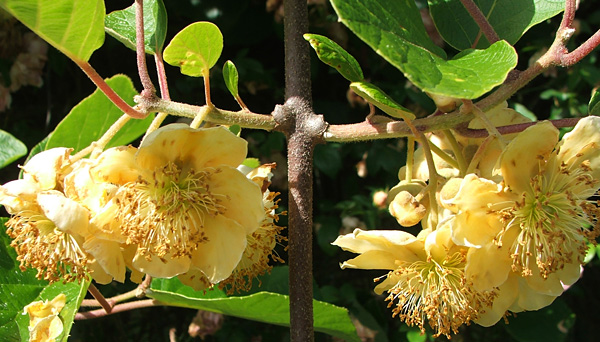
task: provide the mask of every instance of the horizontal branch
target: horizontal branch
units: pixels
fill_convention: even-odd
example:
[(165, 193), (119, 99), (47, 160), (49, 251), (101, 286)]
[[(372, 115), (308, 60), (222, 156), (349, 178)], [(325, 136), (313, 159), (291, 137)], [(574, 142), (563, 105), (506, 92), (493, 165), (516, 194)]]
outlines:
[(222, 110), (213, 106), (198, 106), (157, 98), (159, 97), (149, 97), (136, 96), (135, 100), (139, 108), (146, 112), (156, 112), (167, 113), (173, 115), (190, 118), (194, 118), (199, 114), (205, 112), (207, 107), (210, 108), (204, 120), (216, 124), (231, 125), (236, 124), (242, 127), (247, 128), (261, 129), (270, 131), (274, 129), (276, 125), (275, 121), (271, 115), (253, 113), (247, 110), (233, 111)]
[[(393, 121), (377, 122), (373, 120), (354, 124), (338, 125), (330, 125), (324, 135), (325, 140), (331, 142), (360, 141), (383, 139), (413, 136), (412, 131), (406, 123), (401, 121)], [(453, 113), (428, 117), (412, 121), (412, 124), (416, 127), (419, 132), (428, 132), (454, 128), (473, 119), (474, 114), (462, 114), (457, 111)], [(377, 116), (372, 119), (378, 118)]]

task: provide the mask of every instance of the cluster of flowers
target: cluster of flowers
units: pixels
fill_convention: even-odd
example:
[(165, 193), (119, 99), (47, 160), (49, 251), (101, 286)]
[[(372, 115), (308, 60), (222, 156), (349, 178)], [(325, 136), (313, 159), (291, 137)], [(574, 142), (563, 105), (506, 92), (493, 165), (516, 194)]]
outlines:
[(277, 194), (269, 191), (271, 164), (252, 169), (240, 164), (246, 159), (247, 142), (222, 127), (193, 129), (183, 124), (173, 124), (162, 127), (146, 136), (139, 148), (124, 146), (108, 149), (92, 157), (75, 160), (68, 148), (55, 148), (37, 154), (23, 166), (23, 178), (0, 186), (0, 202), (13, 217), (7, 222), (8, 232), (22, 269), (29, 266), (38, 269), (38, 278), (54, 281), (84, 280), (90, 276), (98, 283), (105, 284), (115, 280), (123, 282), (129, 267), (132, 281), (140, 282), (144, 274), (161, 278), (176, 277), (198, 291), (217, 284), (231, 291), (250, 287), (254, 277), (270, 269), (269, 259), (279, 259), (273, 249), (279, 240), (282, 227), (277, 227)]
[[(389, 270), (374, 290), (378, 294), (385, 292), (394, 316), (425, 331), (424, 325), (428, 324), (437, 336), (455, 334), (461, 325), (473, 322), (485, 326), (493, 325), (510, 312), (537, 310), (548, 305), (579, 277), (588, 242), (594, 243), (598, 233), (598, 204), (590, 199), (600, 187), (600, 117), (585, 117), (559, 141), (559, 131), (549, 122), (539, 122), (518, 133), (499, 138), (473, 139), (455, 137), (448, 131), (428, 135), (428, 142), (440, 148), (433, 157), (436, 177), (428, 177), (432, 165), (427, 165), (422, 146), (416, 151), (412, 174), (407, 175), (407, 168), (403, 167), (399, 173), (400, 182), (388, 193), (389, 212), (405, 227), (421, 224), (422, 230), (415, 236), (406, 232), (389, 230), (365, 231), (357, 229), (352, 233), (338, 237), (334, 244), (346, 250), (360, 255), (343, 263), (342, 268), (376, 269)], [(513, 110), (501, 105), (485, 115), (496, 127), (530, 121)], [(482, 128), (479, 119), (474, 119), (469, 128)]]

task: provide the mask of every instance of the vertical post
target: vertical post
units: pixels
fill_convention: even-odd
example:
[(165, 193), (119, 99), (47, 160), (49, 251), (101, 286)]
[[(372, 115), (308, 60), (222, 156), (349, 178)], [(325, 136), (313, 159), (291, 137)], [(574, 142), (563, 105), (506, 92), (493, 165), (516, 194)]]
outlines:
[(310, 58), (308, 44), (303, 38), (303, 34), (308, 32), (308, 13), (306, 0), (284, 0), (285, 78), (286, 103), (282, 106), (277, 106), (273, 114), (279, 130), (286, 134), (288, 143), (288, 170), (289, 192), (288, 225), (289, 243), (288, 254), (289, 258), (290, 308), (290, 338), (292, 342), (314, 342), (313, 315), (313, 305), (312, 239), (313, 153), (315, 144), (320, 141), (326, 125), (322, 117), (314, 114), (312, 108), (310, 73)]

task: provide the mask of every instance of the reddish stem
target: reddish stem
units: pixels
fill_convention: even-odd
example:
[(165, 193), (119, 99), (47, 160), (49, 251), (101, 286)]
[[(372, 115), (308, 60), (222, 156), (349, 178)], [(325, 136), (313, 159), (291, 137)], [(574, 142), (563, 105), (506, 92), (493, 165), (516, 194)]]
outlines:
[(139, 112), (133, 108), (128, 104), (113, 90), (87, 61), (78, 60), (74, 60), (74, 61), (98, 88), (120, 109), (126, 114), (134, 118), (140, 119), (146, 117), (148, 113)]
[(127, 311), (148, 307), (158, 306), (165, 305), (153, 299), (148, 299), (146, 300), (142, 300), (115, 305), (110, 312), (107, 312), (103, 309), (94, 310), (85, 312), (78, 312), (75, 316), (74, 320), (82, 320), (96, 318), (122, 312)]
[(88, 288), (89, 293), (94, 297), (103, 309), (100, 309), (108, 313), (112, 312), (113, 306), (113, 305), (109, 303), (106, 299), (96, 287), (92, 284), (90, 284)]
[(492, 44), (500, 40), (500, 39), (496, 32), (478, 6), (471, 0), (460, 0), (462, 4), (477, 24), (489, 42), (491, 44)]
[(161, 98), (166, 100), (170, 100), (170, 96), (168, 86), (166, 74), (162, 55), (162, 51), (156, 51), (155, 55), (155, 62), (157, 70), (158, 80), (160, 90), (161, 94)]
[(146, 61), (144, 28), (143, 7), (143, 0), (135, 0), (136, 10), (136, 52), (138, 71), (143, 88), (144, 88), (141, 94), (143, 96), (149, 96), (155, 93), (155, 89), (148, 72)]

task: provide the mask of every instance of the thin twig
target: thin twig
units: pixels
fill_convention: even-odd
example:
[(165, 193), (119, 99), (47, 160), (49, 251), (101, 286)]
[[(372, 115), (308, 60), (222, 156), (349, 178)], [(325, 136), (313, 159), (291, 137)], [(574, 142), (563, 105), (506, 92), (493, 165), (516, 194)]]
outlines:
[(93, 296), (103, 309), (101, 309), (107, 313), (109, 313), (112, 311), (113, 307), (95, 286), (94, 284), (90, 284), (88, 288), (88, 292)]
[(133, 108), (128, 104), (113, 90), (87, 61), (79, 60), (74, 60), (74, 61), (98, 88), (120, 109), (126, 114), (134, 118), (143, 118), (147, 116), (147, 112), (141, 112)]
[(78, 312), (75, 316), (74, 320), (82, 320), (96, 318), (118, 313), (137, 309), (142, 308), (158, 306), (162, 306), (163, 304), (153, 299), (148, 299), (146, 300), (142, 300), (125, 303), (114, 306), (110, 312), (107, 312), (103, 309), (94, 310), (85, 312)]
[(490, 44), (492, 44), (500, 40), (500, 39), (496, 32), (478, 6), (471, 0), (460, 0), (462, 4), (480, 28), (482, 33), (486, 37)]
[(145, 45), (144, 23), (143, 10), (143, 0), (135, 0), (136, 28), (136, 54), (139, 77), (143, 87), (142, 96), (150, 96), (155, 93), (155, 89), (148, 72), (146, 60)]

